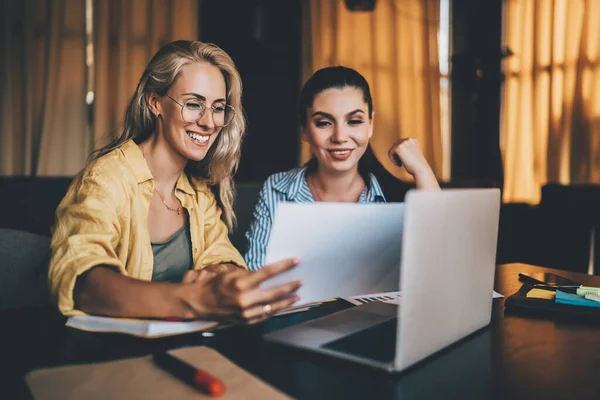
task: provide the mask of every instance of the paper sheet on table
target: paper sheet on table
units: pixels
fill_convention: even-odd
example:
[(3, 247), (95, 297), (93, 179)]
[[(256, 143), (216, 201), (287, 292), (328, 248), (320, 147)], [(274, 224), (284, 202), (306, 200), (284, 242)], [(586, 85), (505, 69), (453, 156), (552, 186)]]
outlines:
[[(371, 294), (361, 295), (357, 296), (345, 297), (343, 299), (355, 305), (359, 305), (364, 304), (375, 301), (379, 301), (391, 304), (400, 304), (401, 298), (401, 291), (393, 291), (391, 292), (375, 293)], [(493, 292), (492, 299), (505, 297), (501, 294), (494, 291)]]
[(276, 314), (274, 314), (274, 317), (291, 314), (299, 312), (302, 312), (307, 311), (322, 304), (324, 302), (312, 302), (314, 303), (305, 304), (301, 306), (295, 306), (291, 308), (286, 309)]
[(267, 252), (266, 263), (292, 257), (300, 258), (301, 262), (296, 268), (267, 281), (261, 287), (268, 288), (295, 280), (301, 280), (303, 285), (298, 292), (300, 299), (297, 306), (334, 297), (342, 297), (358, 295), (365, 293), (399, 290), (399, 272), (404, 205), (400, 203), (376, 204), (332, 203), (313, 203), (309, 204), (281, 203), (277, 207)]
[[(93, 364), (68, 366), (38, 370), (28, 373), (25, 379), (35, 400), (49, 400), (142, 399), (146, 400), (159, 399), (208, 399), (212, 398), (169, 374), (155, 365), (150, 356)], [(224, 383), (226, 392), (218, 399), (289, 399), (289, 397), (238, 366), (213, 349), (206, 347), (187, 347), (170, 351), (170, 353), (197, 368), (205, 369)]]
[(365, 304), (376, 301), (379, 301), (391, 304), (399, 304), (401, 297), (401, 293), (398, 291), (394, 291), (390, 292), (386, 292), (369, 294), (356, 296), (344, 297), (343, 299), (355, 305), (360, 305)]

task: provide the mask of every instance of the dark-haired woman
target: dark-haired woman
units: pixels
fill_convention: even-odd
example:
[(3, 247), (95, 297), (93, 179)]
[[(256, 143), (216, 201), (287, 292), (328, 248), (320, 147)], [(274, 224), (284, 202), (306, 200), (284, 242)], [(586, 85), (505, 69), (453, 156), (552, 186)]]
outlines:
[[(325, 68), (318, 71), (306, 82), (301, 92), (298, 110), (303, 140), (310, 144), (313, 157), (304, 167), (269, 176), (262, 188), (254, 214), (254, 219), (246, 235), (248, 242), (248, 250), (245, 256), (246, 263), (251, 270), (260, 269), (264, 262), (275, 210), (277, 203), (286, 202), (308, 203), (317, 201), (338, 202), (377, 203), (401, 200), (409, 186), (394, 178), (379, 162), (372, 151), (369, 141), (373, 134), (374, 111), (369, 85), (363, 76), (353, 69), (338, 66)], [(389, 150), (389, 156), (395, 164), (406, 169), (414, 178), (417, 189), (439, 190), (439, 185), (432, 170), (423, 155), (415, 138), (405, 138), (394, 143)]]

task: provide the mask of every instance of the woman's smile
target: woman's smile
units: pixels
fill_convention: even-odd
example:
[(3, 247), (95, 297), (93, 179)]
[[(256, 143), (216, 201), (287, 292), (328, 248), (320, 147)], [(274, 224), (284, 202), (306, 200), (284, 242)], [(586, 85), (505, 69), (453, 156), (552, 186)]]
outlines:
[(187, 130), (186, 129), (186, 134), (190, 137), (193, 143), (198, 146), (203, 147), (207, 146), (209, 144), (210, 134), (203, 133)]
[(350, 149), (346, 148), (347, 149), (328, 149), (327, 151), (331, 157), (335, 160), (339, 161), (343, 161), (348, 159), (351, 156), (354, 149)]

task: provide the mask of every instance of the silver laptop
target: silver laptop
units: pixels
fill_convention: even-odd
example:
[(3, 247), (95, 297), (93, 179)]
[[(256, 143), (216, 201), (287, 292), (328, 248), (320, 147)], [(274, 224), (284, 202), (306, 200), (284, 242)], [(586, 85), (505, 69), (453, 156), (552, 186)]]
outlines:
[(454, 189), (438, 191), (409, 191), (405, 200), (400, 268), (400, 282), (401, 298), (399, 306), (379, 302), (369, 303), (264, 335), (265, 340), (321, 353), (394, 372), (403, 370), (489, 324), (491, 313), (500, 203), (500, 191), (496, 189)]

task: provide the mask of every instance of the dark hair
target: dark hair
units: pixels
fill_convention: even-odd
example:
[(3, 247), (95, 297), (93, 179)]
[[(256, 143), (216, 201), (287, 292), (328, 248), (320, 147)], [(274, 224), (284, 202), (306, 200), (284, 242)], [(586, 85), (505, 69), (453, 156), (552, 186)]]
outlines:
[[(298, 108), (298, 117), (301, 125), (305, 127), (307, 123), (307, 110), (312, 106), (316, 96), (327, 89), (336, 88), (352, 87), (361, 90), (364, 102), (368, 105), (368, 115), (371, 120), (373, 113), (373, 103), (369, 85), (365, 78), (354, 69), (340, 66), (322, 68), (314, 73), (307, 81), (302, 88)], [(358, 162), (358, 171), (368, 184), (370, 178), (369, 174), (373, 174), (379, 182), (388, 202), (403, 201), (405, 195), (411, 186), (392, 175), (380, 162), (369, 143), (364, 154)], [(313, 157), (307, 164), (309, 170), (317, 170), (317, 160)]]
[(365, 78), (359, 73), (353, 69), (341, 66), (323, 68), (315, 72), (307, 81), (302, 88), (298, 108), (298, 116), (302, 126), (306, 126), (307, 122), (307, 110), (311, 107), (316, 96), (327, 89), (351, 87), (358, 89), (362, 92), (364, 101), (368, 106), (368, 116), (372, 119), (373, 108), (373, 104), (369, 85)]

